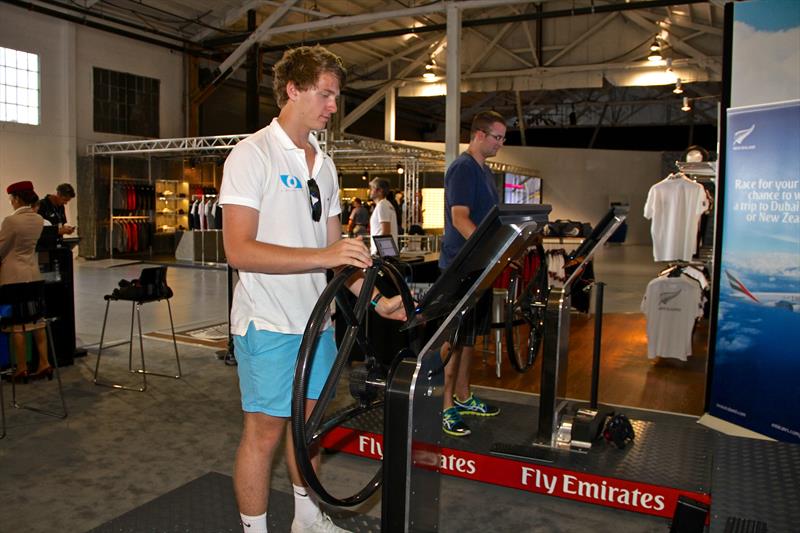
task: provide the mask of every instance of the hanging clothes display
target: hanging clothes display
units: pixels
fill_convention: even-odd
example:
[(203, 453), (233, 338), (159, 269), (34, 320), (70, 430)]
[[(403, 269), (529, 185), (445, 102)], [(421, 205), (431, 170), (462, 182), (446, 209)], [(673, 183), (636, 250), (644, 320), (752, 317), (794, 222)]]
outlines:
[(563, 286), (567, 279), (565, 268), (565, 262), (567, 254), (566, 250), (562, 248), (557, 249), (551, 249), (546, 251), (548, 271), (548, 279), (550, 287), (563, 287)]
[(212, 230), (216, 229), (214, 217), (214, 205), (216, 200), (213, 198), (206, 200), (205, 211), (206, 229)]
[(700, 216), (709, 209), (709, 201), (703, 186), (691, 180), (681, 173), (676, 173), (653, 185), (649, 191), (644, 209), (644, 217), (651, 220), (651, 232), (653, 243), (653, 253), (655, 261), (691, 260), (697, 248), (697, 239)]
[(215, 216), (214, 214), (216, 228), (222, 230), (223, 228), (223, 206), (217, 201), (215, 204)]
[(206, 203), (205, 199), (201, 199), (197, 206), (198, 216), (199, 220), (197, 229), (203, 230), (207, 229), (206, 212)]
[[(688, 356), (692, 355), (692, 334), (697, 319), (703, 316), (704, 291), (699, 280), (695, 276), (700, 271), (694, 270), (691, 276), (684, 271), (684, 266), (679, 265), (666, 269), (662, 275), (650, 281), (641, 304), (641, 310), (645, 314), (647, 322), (648, 358), (653, 359), (657, 357), (674, 358), (686, 361)], [(707, 287), (707, 281), (703, 275)]]
[(147, 220), (138, 220), (116, 219), (112, 225), (112, 245), (114, 253), (136, 253), (148, 250), (152, 244), (152, 240), (155, 227), (153, 223)]
[(123, 214), (152, 210), (155, 208), (155, 186), (148, 184), (134, 184), (120, 180), (114, 182), (113, 199), (112, 207), (115, 213)]

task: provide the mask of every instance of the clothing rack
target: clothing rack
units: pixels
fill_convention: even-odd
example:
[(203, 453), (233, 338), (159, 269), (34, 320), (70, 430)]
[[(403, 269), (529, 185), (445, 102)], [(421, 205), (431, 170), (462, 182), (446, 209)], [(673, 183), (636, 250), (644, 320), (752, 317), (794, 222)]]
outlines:
[(129, 215), (127, 216), (115, 216), (112, 218), (117, 219), (145, 219), (149, 221), (150, 217), (146, 215)]
[(717, 173), (717, 161), (697, 162), (676, 161), (675, 165), (679, 172), (692, 175), (693, 176), (716, 177)]

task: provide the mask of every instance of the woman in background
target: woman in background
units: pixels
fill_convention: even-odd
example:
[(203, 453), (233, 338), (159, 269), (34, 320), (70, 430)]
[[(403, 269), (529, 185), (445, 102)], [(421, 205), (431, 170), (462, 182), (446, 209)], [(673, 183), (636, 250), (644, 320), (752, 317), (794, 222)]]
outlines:
[[(41, 235), (44, 221), (32, 208), (38, 198), (30, 181), (21, 181), (10, 185), (7, 190), (11, 204), (15, 211), (3, 220), (0, 226), (0, 303), (12, 304), (20, 285), (43, 280), (39, 269), (36, 245)], [(16, 358), (17, 367), (12, 379), (25, 384), (30, 376), (27, 366), (25, 350), (25, 331), (31, 329), (30, 325), (11, 325), (2, 329), (11, 335), (11, 346)], [(45, 377), (52, 379), (53, 369), (49, 363), (48, 358), (46, 334), (44, 328), (34, 326), (32, 331), (39, 356), (39, 361), (34, 378)]]
[[(375, 178), (370, 183), (370, 197), (375, 203), (375, 207), (370, 218), (370, 236), (391, 235), (395, 243), (398, 244), (398, 228), (396, 210), (394, 197), (391, 193), (388, 180), (380, 178)], [(371, 253), (375, 254), (377, 250), (373, 240), (371, 243)]]

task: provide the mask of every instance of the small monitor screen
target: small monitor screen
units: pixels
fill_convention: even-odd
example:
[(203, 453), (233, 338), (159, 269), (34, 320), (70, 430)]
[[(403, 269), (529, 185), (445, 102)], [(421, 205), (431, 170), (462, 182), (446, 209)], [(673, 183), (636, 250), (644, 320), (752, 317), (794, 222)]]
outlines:
[(504, 204), (542, 204), (542, 182), (541, 178), (516, 174), (507, 171), (504, 176)]
[(378, 255), (383, 258), (390, 257), (397, 257), (399, 253), (397, 246), (392, 235), (383, 235), (381, 236), (373, 236), (373, 241), (376, 247)]

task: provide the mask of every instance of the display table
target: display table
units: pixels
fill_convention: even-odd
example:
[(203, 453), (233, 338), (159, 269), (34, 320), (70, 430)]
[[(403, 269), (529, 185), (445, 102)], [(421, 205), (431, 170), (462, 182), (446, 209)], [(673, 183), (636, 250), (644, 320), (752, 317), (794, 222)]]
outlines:
[(37, 246), (40, 269), (45, 280), (45, 292), (46, 314), (47, 318), (57, 318), (51, 325), (55, 346), (55, 353), (60, 367), (73, 364), (75, 355), (84, 355), (86, 350), (76, 350), (75, 316), (74, 299), (74, 274), (72, 249), (80, 242), (80, 238), (67, 238), (46, 242), (42, 239)]
[(178, 242), (175, 252), (175, 259), (182, 261), (207, 262), (212, 262), (216, 263), (225, 262), (225, 256), (223, 243), (222, 230), (190, 230), (176, 233)]

